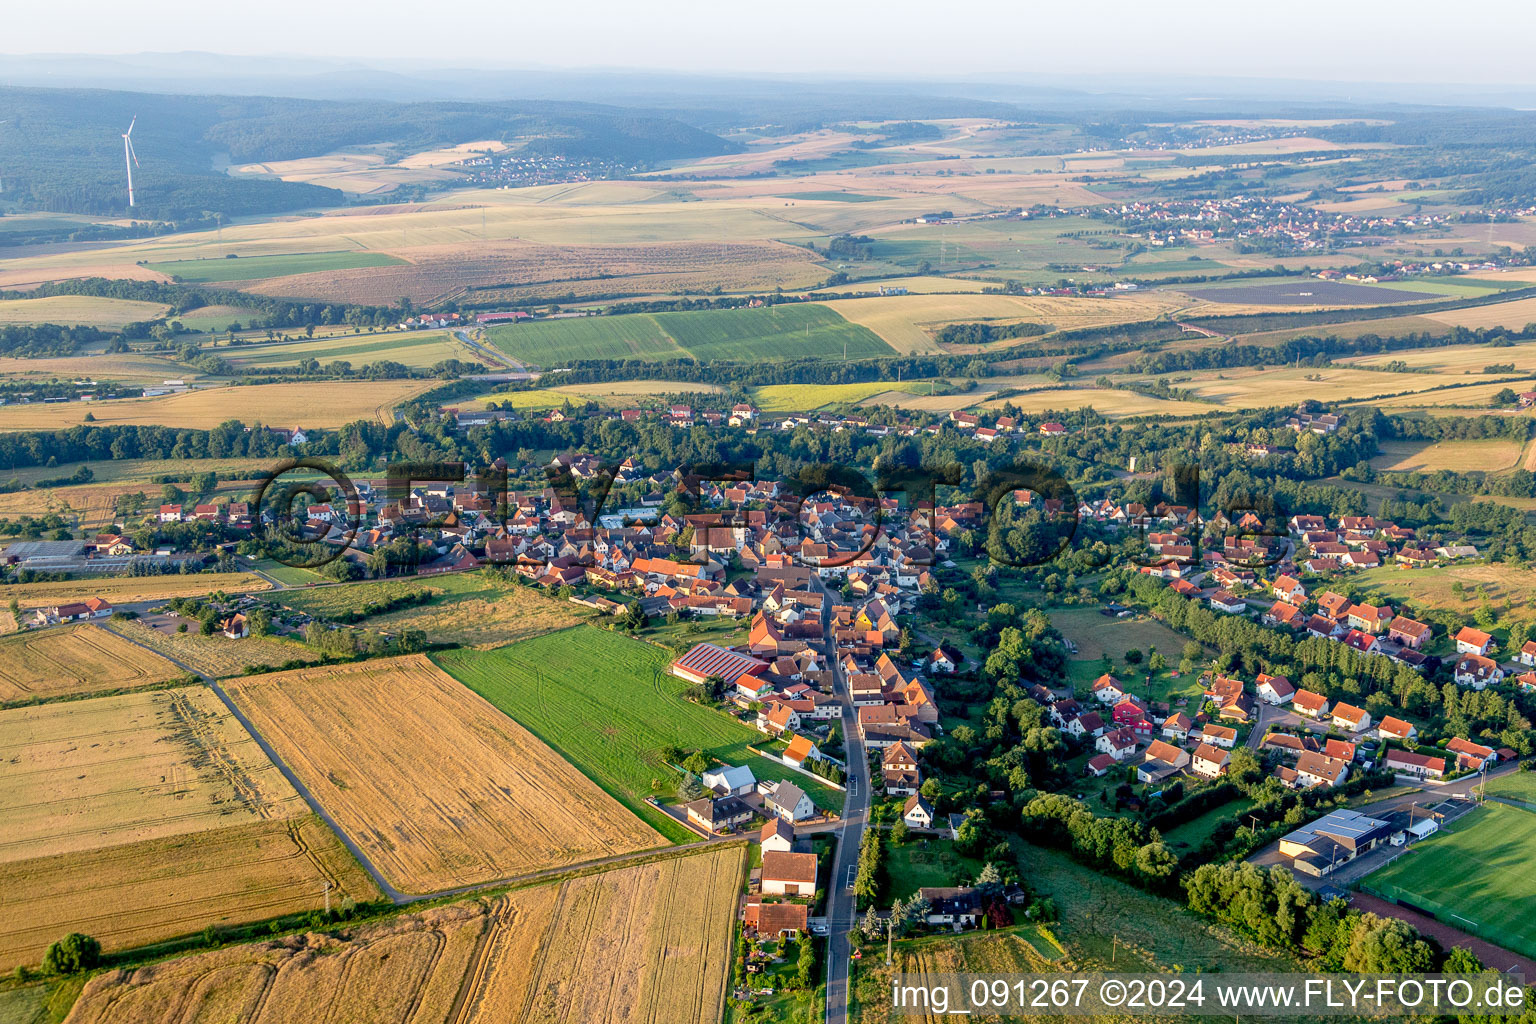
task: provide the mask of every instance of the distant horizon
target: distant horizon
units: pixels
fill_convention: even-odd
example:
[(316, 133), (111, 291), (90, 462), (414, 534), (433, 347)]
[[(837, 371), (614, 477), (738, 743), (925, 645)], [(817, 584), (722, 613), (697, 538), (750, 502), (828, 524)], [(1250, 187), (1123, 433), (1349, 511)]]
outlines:
[(846, 0), (838, 4), (784, 0), (767, 20), (754, 9), (704, 8), (687, 0), (663, 0), (641, 7), (612, 0), (592, 0), (578, 18), (558, 5), (500, 5), (468, 0), (437, 19), (344, 0), (324, 5), (272, 0), (254, 23), (217, 8), (189, 8), (172, 0), (144, 0), (132, 5), (88, 0), (73, 6), (64, 48), (55, 10), (34, 5), (18, 8), (8, 21), (4, 56), (121, 56), (194, 53), (256, 58), (512, 70), (812, 77), (822, 79), (874, 76), (899, 80), (1017, 80), (1017, 76), (1132, 75), (1420, 86), (1427, 78), (1466, 88), (1536, 87), (1523, 33), (1514, 30), (1529, 16), (1521, 5), (1497, 2), (1449, 11), (1421, 0), (1407, 0), (1385, 18), (1376, 10), (1305, 0), (1263, 21), (1217, 0), (1180, 0), (1156, 7), (1119, 0), (1084, 9), (1001, 7), (986, 0), (953, 0), (940, 8), (913, 0)]

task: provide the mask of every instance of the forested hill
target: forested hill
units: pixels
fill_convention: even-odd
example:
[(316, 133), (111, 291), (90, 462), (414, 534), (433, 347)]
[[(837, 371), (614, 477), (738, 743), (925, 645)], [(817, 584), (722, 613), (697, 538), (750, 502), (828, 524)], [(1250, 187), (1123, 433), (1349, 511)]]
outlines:
[(135, 171), (136, 218), (182, 221), (213, 213), (236, 216), (279, 212), (344, 201), (336, 190), (300, 183), (230, 177), (215, 169), (217, 159), (240, 163), (318, 156), (346, 146), (376, 143), (397, 144), (402, 152), (488, 139), (532, 147), (541, 152), (641, 164), (731, 152), (734, 144), (671, 118), (595, 104), (553, 102), (431, 103), (341, 102), (257, 97), (183, 96), (98, 90), (0, 88), (0, 176), (6, 185), (1, 200), (18, 208), (97, 215), (128, 214), (121, 135), (137, 115), (133, 139), (142, 167)]

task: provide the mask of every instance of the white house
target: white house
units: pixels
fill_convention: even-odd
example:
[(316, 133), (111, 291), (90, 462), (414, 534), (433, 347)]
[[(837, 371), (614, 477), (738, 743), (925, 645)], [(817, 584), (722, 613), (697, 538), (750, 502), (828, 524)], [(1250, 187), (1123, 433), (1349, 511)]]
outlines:
[(919, 794), (915, 794), (907, 799), (903, 812), (903, 819), (910, 828), (931, 828), (934, 820), (934, 810), (927, 800)]
[(1098, 738), (1095, 743), (1095, 749), (1109, 755), (1117, 761), (1122, 761), (1131, 757), (1135, 754), (1137, 742), (1134, 731), (1127, 727), (1107, 732)]
[(790, 822), (796, 822), (805, 820), (815, 815), (816, 811), (814, 804), (806, 794), (791, 782), (781, 781), (773, 784), (771, 789), (763, 795), (764, 806), (772, 813)]
[(744, 796), (752, 792), (756, 785), (756, 780), (750, 768), (746, 766), (724, 766), (717, 769), (712, 769), (704, 772), (701, 777), (704, 786), (720, 795)]

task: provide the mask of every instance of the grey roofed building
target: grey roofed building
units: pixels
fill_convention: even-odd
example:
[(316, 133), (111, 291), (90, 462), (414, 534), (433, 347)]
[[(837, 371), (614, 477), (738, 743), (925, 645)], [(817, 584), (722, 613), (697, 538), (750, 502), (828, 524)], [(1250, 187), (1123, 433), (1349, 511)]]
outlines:
[(26, 565), (40, 566), (52, 561), (65, 561), (83, 557), (85, 552), (85, 543), (80, 541), (22, 541), (10, 544), (0, 551), (0, 559), (9, 564), (20, 562)]
[(1339, 809), (1286, 835), (1279, 842), (1280, 854), (1293, 858), (1296, 871), (1320, 877), (1328, 873), (1374, 847), (1377, 843), (1391, 835), (1392, 827), (1389, 822), (1353, 810)]

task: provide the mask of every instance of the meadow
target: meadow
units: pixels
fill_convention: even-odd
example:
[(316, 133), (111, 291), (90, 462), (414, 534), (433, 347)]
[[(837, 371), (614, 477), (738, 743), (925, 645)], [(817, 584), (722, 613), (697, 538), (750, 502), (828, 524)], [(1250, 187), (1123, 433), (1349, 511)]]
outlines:
[(325, 364), (338, 360), (347, 361), (356, 369), (377, 361), (387, 360), (418, 368), (428, 368), (441, 361), (455, 359), (472, 364), (480, 362), (478, 357), (446, 331), (406, 331), (381, 335), (367, 334), (312, 340), (228, 346), (215, 349), (215, 353), (235, 367), (246, 369), (293, 367), (310, 358)]
[[(1105, 672), (1104, 658), (1108, 656), (1114, 665), (1110, 671), (1138, 695), (1161, 701), (1178, 701), (1181, 697), (1196, 697), (1201, 691), (1197, 673), (1174, 679), (1186, 638), (1150, 616), (1115, 617), (1103, 615), (1096, 606), (1049, 609), (1048, 613), (1053, 625), (1078, 647), (1069, 663), (1068, 677), (1076, 689), (1086, 692), (1092, 681)], [(1150, 673), (1145, 663), (1155, 649), (1170, 664), (1159, 673)], [(1143, 661), (1135, 667), (1128, 666), (1123, 657), (1130, 649), (1141, 650)]]
[(661, 845), (661, 838), (528, 731), (417, 655), (359, 664), (299, 670), (233, 680), (225, 684), (232, 700), (391, 883), (406, 892), (425, 893), (504, 878)]
[(435, 385), (436, 381), (406, 380), (356, 380), (253, 385), (240, 387), (214, 387), (161, 396), (103, 401), (0, 406), (0, 430), (58, 430), (81, 424), (89, 414), (97, 424), (143, 424), (208, 430), (234, 418), (246, 423), (288, 427), (335, 428), (356, 420), (388, 421), (391, 408)]
[(1511, 301), (1424, 314), (1425, 318), (1450, 327), (1521, 329), (1536, 321), (1536, 298), (1525, 298)]
[(164, 315), (168, 308), (162, 304), (132, 300), (85, 296), (62, 295), (27, 299), (0, 300), (0, 325), (44, 324), (78, 325), (114, 330), (132, 322), (152, 320)]
[(1481, 345), (1439, 346), (1352, 357), (1336, 360), (1338, 364), (1370, 369), (1393, 362), (1415, 370), (1444, 374), (1481, 374), (1488, 365), (1514, 363), (1519, 373), (1536, 374), (1536, 343), (1523, 342), (1510, 345)]
[[(867, 954), (850, 968), (850, 1019), (858, 1024), (893, 1024), (902, 1020), (938, 1022), (953, 1016), (902, 1016), (891, 1008), (890, 985), (894, 973), (1047, 974), (1057, 972), (1125, 971), (1151, 973), (1211, 971), (1266, 972), (1297, 970), (1300, 966), (1286, 955), (1250, 944), (1172, 902), (1106, 876), (1060, 852), (1015, 843), (1018, 870), (1031, 886), (1056, 904), (1060, 919), (1047, 926), (1021, 924), (1010, 928), (927, 937), (896, 943), (895, 965), (887, 967), (884, 956)], [(1136, 1024), (1148, 1017), (1125, 1013), (1094, 1016), (1107, 1024)], [(997, 1021), (1006, 1019), (975, 1012), (968, 1021)]]
[(237, 255), (233, 258), (215, 258), (153, 262), (146, 264), (150, 269), (189, 283), (207, 284), (256, 280), (305, 273), (388, 266), (405, 262), (382, 252), (339, 251), (260, 255)]
[(308, 814), (308, 808), (252, 738), (208, 688), (195, 686), (0, 710), (0, 748), (7, 753), (0, 771), (0, 810), (8, 824), (0, 854), (0, 966), (37, 961), (44, 946), (68, 930), (83, 930), (115, 949), (195, 931), (209, 924), (257, 919), (311, 908), (324, 878), (361, 900), (377, 892), (333, 836)]
[(1470, 615), (1480, 604), (1485, 593), (1497, 611), (1506, 613), (1523, 610), (1529, 600), (1531, 578), (1529, 570), (1505, 563), (1453, 564), (1422, 569), (1404, 570), (1389, 566), (1365, 570), (1352, 576), (1350, 580), (1378, 598), (1397, 605), (1408, 604), (1416, 610), (1449, 610)]
[(187, 673), (162, 657), (134, 645), (95, 624), (82, 624), (34, 632), (26, 632), (0, 638), (0, 704), (98, 691), (147, 686), (183, 677)]
[(1200, 416), (1219, 411), (1219, 407), (1199, 402), (1165, 399), (1120, 389), (1084, 387), (1080, 388), (1042, 388), (989, 399), (979, 403), (982, 408), (999, 408), (1009, 402), (1027, 414), (1037, 414), (1048, 411), (1066, 411), (1090, 408), (1109, 418), (1121, 418), (1141, 416)]
[(1529, 910), (1536, 897), (1536, 878), (1528, 868), (1536, 846), (1536, 813), (1500, 803), (1487, 803), (1411, 847), (1408, 852), (1364, 880), (1364, 888), (1391, 898), (1402, 898), (1431, 913), (1438, 920), (1526, 956), (1536, 956), (1536, 923)]
[(724, 1012), (736, 899), (744, 867), (744, 847), (732, 844), (513, 891), (502, 896), (452, 904), (330, 933), (305, 933), (97, 975), (88, 982), (74, 1006), (70, 1024), (271, 1024), (299, 1020), (352, 1024), (435, 1020), (466, 1024), (519, 1021), (531, 1024), (714, 1024)]
[(586, 626), (534, 638), (491, 652), (449, 651), (433, 655), (437, 664), (557, 750), (592, 779), (669, 838), (694, 838), (693, 834), (644, 802), (649, 795), (675, 801), (677, 773), (660, 760), (660, 749), (674, 745), (686, 750), (701, 750), (720, 763), (750, 766), (757, 778), (790, 779), (823, 808), (841, 808), (843, 794), (748, 749), (764, 739), (754, 728), (683, 697), (689, 684), (665, 672), (672, 657), (658, 647), (595, 627)]
[(320, 660), (316, 650), (296, 640), (273, 636), (232, 639), (219, 634), (204, 636), (199, 631), (197, 622), (190, 623), (187, 632), (164, 632), (135, 620), (109, 622), (106, 628), (126, 639), (204, 674), (216, 678), (240, 674), (249, 666), (272, 667), (296, 660), (309, 661)]
[(1536, 808), (1536, 773), (1518, 770), (1489, 780), (1486, 784), (1487, 795), (1495, 795), (1527, 803)]
[(371, 616), (357, 624), (361, 627), (394, 634), (407, 629), (423, 629), (434, 641), (455, 643), (472, 647), (495, 647), (586, 621), (587, 613), (579, 607), (550, 597), (532, 588), (498, 579), (482, 571), (319, 587), (281, 596), (286, 606), (322, 617), (355, 610), (362, 605), (426, 591), (434, 595), (429, 603)]

